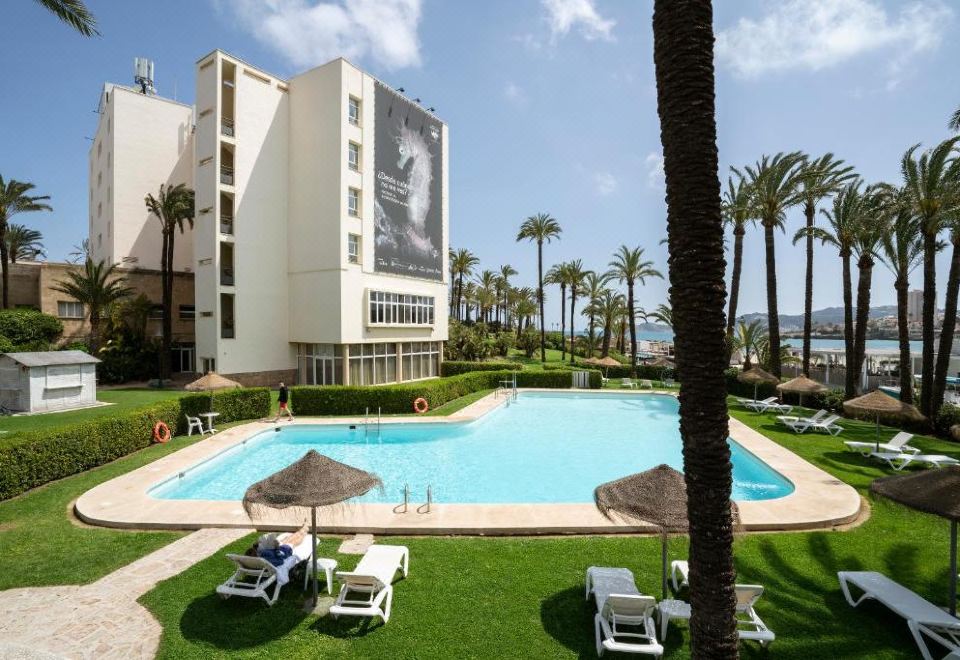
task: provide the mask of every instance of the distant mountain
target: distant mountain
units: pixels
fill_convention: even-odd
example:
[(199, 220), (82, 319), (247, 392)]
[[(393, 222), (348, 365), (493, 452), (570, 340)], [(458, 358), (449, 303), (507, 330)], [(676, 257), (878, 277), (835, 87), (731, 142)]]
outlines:
[[(842, 325), (844, 321), (844, 312), (843, 307), (830, 307), (812, 311), (812, 323), (817, 324), (837, 324)], [(781, 314), (779, 317), (780, 327), (782, 331), (802, 329), (804, 318), (802, 314), (794, 315)], [(895, 305), (872, 307), (869, 313), (870, 318), (879, 318), (896, 315), (897, 309)], [(748, 323), (757, 320), (766, 325), (767, 314), (758, 312), (745, 314), (740, 317)]]

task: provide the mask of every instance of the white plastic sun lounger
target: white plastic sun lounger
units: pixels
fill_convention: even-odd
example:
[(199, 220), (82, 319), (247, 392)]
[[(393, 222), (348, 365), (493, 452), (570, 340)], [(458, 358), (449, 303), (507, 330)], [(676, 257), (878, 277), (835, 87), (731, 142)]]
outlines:
[(938, 468), (951, 465), (960, 465), (960, 460), (944, 455), (912, 453), (895, 452), (871, 452), (870, 456), (879, 460), (886, 461), (894, 470), (901, 471), (908, 465), (915, 462), (922, 463), (932, 468)]
[(915, 435), (902, 431), (895, 435), (892, 439), (884, 443), (878, 443), (862, 441), (845, 441), (844, 443), (848, 449), (859, 452), (864, 456), (868, 456), (876, 452), (907, 453), (918, 454), (920, 450), (907, 444)]
[(777, 402), (777, 397), (769, 397), (763, 400), (738, 399), (745, 407), (756, 412), (763, 412), (767, 406), (771, 405)]
[(639, 382), (639, 389), (653, 389), (653, 384), (651, 380), (647, 379), (641, 379)]
[[(924, 636), (928, 636), (944, 646), (951, 652), (950, 658), (960, 653), (960, 620), (903, 586), (884, 575), (876, 572), (838, 572), (838, 577), (843, 595), (852, 607), (856, 607), (865, 600), (872, 599), (881, 603), (897, 614), (904, 618), (924, 660), (933, 660)], [(853, 599), (850, 589), (851, 584), (863, 592), (859, 598)]]
[(338, 571), (336, 575), (341, 584), (341, 589), (334, 604), (329, 611), (335, 618), (341, 615), (349, 616), (380, 617), (384, 623), (388, 622), (391, 613), (393, 589), (392, 582), (398, 571), (402, 571), (404, 577), (408, 575), (409, 561), (409, 550), (406, 546), (384, 545), (371, 545), (353, 571)]
[(633, 382), (633, 380), (629, 378), (621, 378), (621, 387), (626, 388), (632, 389), (637, 388), (637, 384)]
[(234, 563), (236, 567), (234, 574), (225, 582), (216, 588), (216, 593), (225, 599), (231, 596), (252, 597), (262, 597), (270, 606), (275, 603), (279, 595), (280, 588), (289, 582), (289, 571), (300, 562), (311, 558), (312, 552), (312, 538), (308, 535), (300, 544), (293, 549), (293, 554), (285, 560), (281, 566), (275, 566), (264, 558), (237, 554), (227, 554), (226, 558)]
[(800, 422), (807, 423), (814, 423), (822, 419), (829, 414), (827, 410), (822, 409), (810, 417), (789, 416), (785, 415), (777, 416), (776, 418), (779, 423), (789, 426)]
[(815, 421), (801, 419), (794, 421), (785, 420), (784, 423), (796, 433), (801, 434), (809, 430), (822, 431), (834, 436), (843, 431), (843, 427), (839, 426), (835, 422), (840, 419), (840, 415), (831, 415)]
[(597, 610), (594, 620), (597, 655), (601, 656), (607, 650), (628, 653), (639, 653), (658, 657), (662, 656), (664, 649), (656, 640), (656, 632), (653, 616), (657, 606), (655, 598), (641, 594), (637, 588), (631, 571), (624, 568), (592, 567), (588, 568), (586, 576), (586, 599), (594, 598)]

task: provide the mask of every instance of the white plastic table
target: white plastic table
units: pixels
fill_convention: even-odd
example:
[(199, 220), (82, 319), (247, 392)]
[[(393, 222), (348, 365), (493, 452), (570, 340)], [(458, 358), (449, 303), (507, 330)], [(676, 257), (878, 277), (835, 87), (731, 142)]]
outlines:
[(658, 606), (658, 612), (660, 620), (660, 640), (665, 639), (669, 622), (672, 619), (682, 619), (689, 620), (691, 616), (691, 608), (690, 604), (684, 601), (672, 599), (661, 600)]
[(215, 428), (213, 426), (214, 418), (220, 415), (218, 412), (209, 412), (205, 413), (201, 413), (200, 416), (207, 418), (207, 431), (212, 434), (216, 432)]

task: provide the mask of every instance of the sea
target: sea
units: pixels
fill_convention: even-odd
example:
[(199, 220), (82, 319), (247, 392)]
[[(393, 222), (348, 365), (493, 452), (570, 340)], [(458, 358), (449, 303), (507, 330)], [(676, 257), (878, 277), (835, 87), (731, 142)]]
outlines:
[[(829, 339), (811, 338), (811, 349), (844, 349), (844, 341), (840, 339)], [(874, 349), (895, 351), (899, 350), (899, 344), (897, 340), (881, 340), (875, 339), (866, 341), (866, 349)], [(638, 331), (637, 335), (639, 339), (651, 341), (673, 341), (673, 332)], [(782, 338), (781, 343), (799, 348), (802, 346), (802, 338)], [(922, 341), (910, 341), (911, 351), (918, 353), (922, 351)]]

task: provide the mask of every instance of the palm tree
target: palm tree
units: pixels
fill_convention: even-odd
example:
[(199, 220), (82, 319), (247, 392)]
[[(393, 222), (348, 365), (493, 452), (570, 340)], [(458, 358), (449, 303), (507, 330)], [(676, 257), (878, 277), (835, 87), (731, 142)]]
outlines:
[(566, 292), (569, 281), (569, 270), (567, 262), (555, 265), (550, 268), (544, 278), (544, 284), (549, 285), (556, 285), (560, 287), (561, 295), (561, 362), (565, 360), (566, 353), (565, 348), (566, 296)]
[(517, 336), (518, 340), (526, 327), (529, 327), (531, 317), (537, 313), (537, 308), (536, 291), (528, 286), (513, 290), (514, 297), (513, 310), (514, 317), (517, 319)]
[[(836, 160), (831, 152), (805, 163), (800, 173), (800, 187), (807, 229), (814, 227), (818, 203), (825, 198), (833, 195), (845, 184), (856, 176), (851, 166), (844, 166), (842, 160)], [(808, 232), (806, 240), (805, 296), (802, 359), (802, 373), (809, 374), (812, 322), (814, 236)]]
[(10, 223), (6, 233), (7, 251), (11, 263), (15, 263), (19, 260), (34, 260), (38, 257), (46, 255), (42, 245), (43, 235), (37, 230), (31, 229), (17, 223)]
[(598, 298), (606, 288), (608, 281), (608, 275), (604, 273), (602, 274), (592, 271), (588, 271), (584, 280), (583, 288), (585, 296), (589, 302), (582, 313), (589, 318), (588, 329), (589, 343), (592, 348), (596, 345), (596, 338), (595, 334), (596, 322), (596, 314), (589, 311), (592, 307), (590, 304)]
[(575, 320), (575, 311), (578, 289), (582, 291), (585, 283), (585, 278), (592, 272), (584, 270), (582, 260), (578, 259), (568, 262), (567, 267), (568, 283), (570, 287), (570, 343), (571, 347), (570, 354), (570, 364), (574, 365)]
[(673, 312), (670, 306), (663, 304), (659, 304), (653, 312), (646, 314), (647, 318), (652, 319), (673, 329)]
[(476, 301), (477, 288), (474, 282), (468, 282), (463, 285), (462, 298), (464, 306), (464, 322), (469, 324), (472, 320), (471, 315), (472, 310)]
[(490, 322), (489, 314), (498, 299), (496, 294), (497, 282), (497, 274), (493, 271), (484, 269), (478, 277), (476, 283), (476, 295), (478, 302), (479, 318), (484, 322)]
[(732, 347), (733, 350), (742, 350), (744, 354), (743, 365), (743, 370), (748, 370), (752, 367), (751, 356), (751, 352), (756, 355), (757, 351), (756, 348), (763, 336), (764, 330), (760, 321), (756, 320), (747, 323), (741, 320), (737, 326), (736, 332), (733, 336)]
[(69, 254), (68, 252), (68, 261), (73, 264), (76, 264), (82, 261), (84, 261), (92, 255), (89, 238), (84, 238), (79, 244), (75, 244)]
[(111, 305), (132, 293), (132, 289), (125, 286), (125, 277), (114, 277), (116, 265), (107, 265), (102, 261), (94, 263), (92, 259), (86, 258), (83, 270), (73, 270), (67, 273), (68, 279), (57, 283), (52, 289), (65, 294), (84, 305), (87, 309), (90, 326), (89, 347), (92, 353), (96, 353), (99, 343), (99, 327), (102, 315)]
[(87, 37), (100, 35), (96, 28), (96, 19), (86, 6), (82, 0), (36, 0), (40, 5), (48, 10), (63, 22), (73, 28), (82, 35)]
[(935, 261), (939, 234), (945, 220), (958, 210), (960, 203), (960, 161), (953, 152), (960, 136), (945, 141), (915, 159), (914, 154), (920, 145), (915, 145), (906, 151), (901, 161), (901, 170), (904, 186), (909, 196), (914, 214), (918, 217), (923, 238), (923, 282), (922, 337), (923, 342), (920, 411), (929, 418), (937, 411), (933, 409), (934, 347), (934, 326), (936, 315), (936, 280)]
[(146, 209), (160, 220), (163, 241), (162, 245), (161, 266), (162, 300), (163, 315), (162, 324), (162, 358), (159, 376), (161, 380), (169, 376), (170, 364), (169, 357), (171, 346), (172, 330), (173, 269), (176, 229), (183, 233), (185, 223), (193, 228), (195, 192), (184, 184), (169, 186), (161, 184), (157, 198), (148, 193), (145, 198)]
[(725, 274), (724, 241), (716, 141), (713, 14), (711, 0), (655, 0), (653, 22), (655, 74), (665, 173), (669, 251), (669, 275), (678, 378), (682, 385), (679, 409), (690, 538), (689, 563), (690, 638), (693, 658), (737, 658), (739, 644), (735, 614), (733, 531), (731, 512), (732, 473), (724, 370), (728, 365), (725, 326)]
[(19, 213), (53, 210), (44, 200), (50, 200), (49, 196), (33, 196), (29, 194), (35, 187), (33, 183), (21, 182), (13, 179), (5, 180), (0, 174), (0, 268), (2, 268), (2, 307), (6, 310), (9, 306), (9, 263), (8, 244), (6, 236), (11, 219)]
[(626, 315), (626, 303), (623, 294), (607, 289), (603, 289), (598, 296), (592, 299), (585, 311), (589, 310), (591, 317), (599, 319), (602, 329), (601, 357), (608, 357), (610, 349), (611, 339), (616, 329), (617, 321)]
[(913, 381), (911, 363), (910, 338), (908, 324), (908, 297), (910, 273), (919, 263), (923, 248), (919, 223), (912, 211), (904, 191), (900, 190), (896, 196), (890, 229), (884, 234), (881, 245), (882, 251), (879, 257), (896, 278), (894, 284), (897, 295), (897, 310), (900, 359), (899, 373), (900, 377), (900, 400), (908, 404), (913, 404)]
[(845, 368), (845, 396), (849, 398), (855, 395), (856, 387), (854, 365), (855, 358), (854, 341), (853, 300), (851, 273), (851, 257), (853, 252), (862, 201), (860, 190), (861, 182), (857, 180), (848, 184), (834, 196), (831, 210), (820, 210), (827, 219), (829, 227), (812, 226), (800, 229), (793, 238), (794, 244), (809, 234), (824, 244), (830, 244), (837, 248), (842, 262), (842, 278), (844, 313)]
[(450, 255), (450, 270), (457, 279), (456, 292), (456, 319), (461, 321), (462, 317), (461, 307), (463, 302), (464, 280), (472, 275), (474, 267), (480, 263), (479, 259), (471, 252), (467, 249), (461, 248)]
[(508, 264), (500, 266), (499, 272), (498, 287), (504, 315), (503, 324), (509, 328), (508, 315), (508, 306), (507, 295), (510, 289), (510, 285), (509, 278), (519, 273), (511, 266)]
[(615, 278), (621, 283), (627, 283), (627, 301), (631, 347), (632, 374), (636, 375), (636, 354), (637, 350), (636, 337), (636, 324), (635, 319), (636, 311), (634, 289), (636, 283), (645, 284), (646, 278), (663, 278), (662, 274), (653, 268), (653, 262), (643, 260), (643, 248), (639, 247), (631, 249), (622, 244), (609, 265), (611, 278)]
[[(880, 184), (868, 187), (863, 196), (857, 219), (853, 248), (854, 252), (857, 257), (858, 277), (856, 312), (856, 324), (854, 334), (854, 349), (853, 376), (860, 374), (864, 364), (866, 335), (869, 316), (872, 275), (874, 260), (887, 225), (887, 212), (885, 207), (889, 202), (889, 187)], [(855, 392), (860, 394), (859, 378)]]
[(952, 246), (952, 251), (944, 304), (944, 320), (941, 328), (940, 343), (936, 355), (933, 386), (933, 391), (931, 407), (933, 411), (938, 411), (943, 403), (956, 323), (958, 296), (960, 292), (960, 214), (956, 213), (946, 220), (946, 225), (950, 232), (950, 242)]
[(536, 242), (538, 251), (538, 287), (541, 345), (541, 361), (546, 363), (545, 342), (544, 307), (543, 288), (544, 284), (543, 267), (543, 242), (549, 243), (554, 238), (559, 239), (562, 230), (558, 222), (547, 213), (539, 213), (526, 219), (522, 224), (515, 241), (527, 240)]
[(960, 132), (960, 107), (958, 107), (956, 111), (952, 115), (949, 124), (950, 129), (955, 131)]
[(755, 211), (752, 205), (753, 193), (748, 182), (741, 175), (735, 186), (732, 178), (728, 178), (728, 187), (724, 194), (723, 215), (725, 223), (732, 228), (734, 239), (732, 273), (727, 320), (727, 335), (732, 337), (737, 312), (742, 264), (743, 239), (748, 225), (753, 223), (755, 219)]
[(768, 331), (771, 347), (771, 371), (776, 377), (781, 377), (779, 319), (778, 312), (774, 229), (784, 230), (785, 213), (787, 209), (802, 202), (803, 198), (799, 184), (806, 157), (799, 151), (786, 154), (779, 153), (771, 158), (765, 155), (753, 166), (745, 166), (743, 173), (733, 167), (734, 173), (747, 179), (753, 193), (753, 204), (757, 209), (756, 213), (764, 229), (766, 268)]

